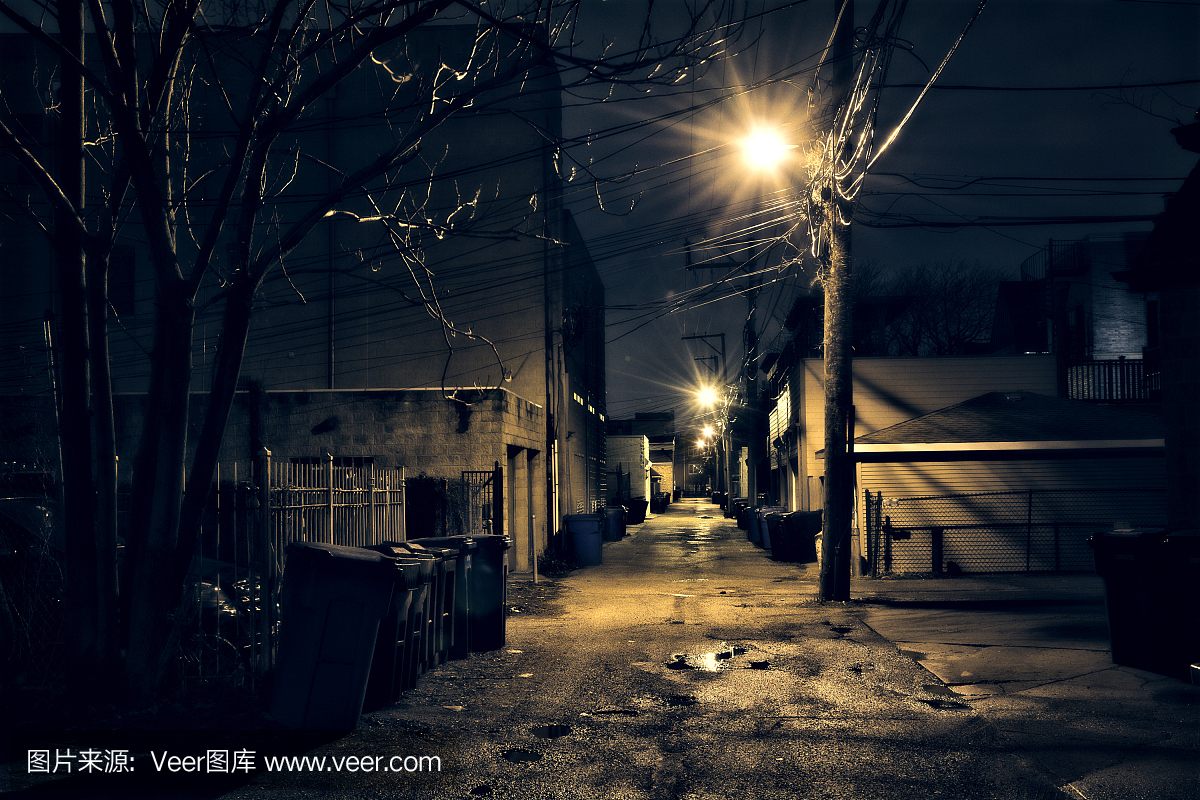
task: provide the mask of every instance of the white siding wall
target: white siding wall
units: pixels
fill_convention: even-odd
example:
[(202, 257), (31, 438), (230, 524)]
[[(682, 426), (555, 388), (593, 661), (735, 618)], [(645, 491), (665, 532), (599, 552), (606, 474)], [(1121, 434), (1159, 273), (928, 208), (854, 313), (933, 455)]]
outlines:
[(651, 495), (649, 442), (646, 436), (607, 436), (607, 469), (611, 471), (619, 470), (630, 473), (630, 497), (635, 498), (639, 497), (649, 500)]
[[(992, 391), (1026, 391), (1053, 396), (1057, 394), (1054, 356), (980, 357), (908, 358), (863, 358), (853, 360), (855, 423), (854, 436), (861, 436)], [(824, 424), (823, 359), (804, 360), (795, 381), (802, 385), (802, 398), (792, 397), (792, 403), (798, 406), (800, 442), (800, 480), (805, 483), (807, 509), (820, 509), (822, 501), (820, 478), (824, 471), (824, 462), (815, 456), (824, 446)]]

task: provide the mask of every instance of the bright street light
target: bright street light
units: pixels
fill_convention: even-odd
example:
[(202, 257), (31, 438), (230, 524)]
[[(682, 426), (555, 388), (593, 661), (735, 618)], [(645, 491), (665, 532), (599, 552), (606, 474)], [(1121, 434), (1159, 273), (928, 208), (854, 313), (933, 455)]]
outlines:
[(707, 439), (712, 437), (714, 433), (714, 430), (712, 426), (706, 426), (702, 432), (702, 436)]
[(711, 387), (702, 387), (696, 394), (697, 401), (703, 406), (708, 407), (715, 407), (718, 401), (719, 396), (715, 388)]
[(776, 169), (789, 155), (789, 151), (796, 149), (796, 145), (788, 144), (779, 132), (771, 129), (759, 128), (741, 141), (743, 156), (747, 164), (756, 170), (767, 171)]

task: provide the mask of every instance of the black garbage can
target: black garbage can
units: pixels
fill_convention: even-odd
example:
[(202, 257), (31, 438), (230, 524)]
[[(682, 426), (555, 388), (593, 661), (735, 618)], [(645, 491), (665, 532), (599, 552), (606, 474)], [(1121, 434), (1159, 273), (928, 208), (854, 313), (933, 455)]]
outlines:
[(747, 531), (749, 539), (750, 534), (749, 525), (749, 515), (750, 511), (748, 503), (744, 499), (733, 500), (733, 511), (735, 519), (739, 528)]
[(420, 562), (398, 555), (392, 555), (397, 571), (393, 588), (392, 600), (387, 614), (381, 619), (372, 660), (363, 707), (367, 711), (376, 710), (398, 699), (404, 691), (409, 642), (412, 637), (410, 626), (413, 599), (420, 586)]
[(773, 555), (775, 548), (780, 546), (783, 524), (788, 512), (783, 508), (766, 510), (763, 516), (765, 527), (764, 547), (771, 549)]
[(625, 518), (626, 512), (623, 506), (606, 506), (603, 510), (603, 524), (602, 537), (603, 541), (618, 541), (625, 535)]
[(428, 537), (413, 542), (427, 548), (434, 547), (447, 549), (453, 552), (456, 563), (456, 576), (452, 601), (448, 610), (453, 614), (450, 627), (452, 632), (447, 655), (451, 659), (463, 659), (469, 655), (470, 599), (470, 586), (473, 579), (474, 559), (478, 546), (475, 538), (467, 536), (453, 536), (451, 537)]
[[(421, 674), (446, 661), (449, 641), (448, 620), (448, 609), (452, 608), (453, 586), (456, 575), (456, 565), (451, 551), (434, 547), (426, 548), (416, 541), (391, 544), (397, 546), (410, 557), (427, 562), (431, 575), (425, 595), (424, 618), (419, 621), (422, 627), (422, 652), (420, 658)], [(452, 598), (448, 604), (447, 597)]]
[(380, 621), (388, 612), (396, 579), (396, 562), (381, 554), (358, 548), (295, 541), (288, 547), (282, 589), (280, 638), (270, 710), (273, 717), (286, 727), (319, 730), (350, 730), (356, 727), (362, 709)]
[(437, 633), (436, 628), (436, 600), (442, 585), (441, 556), (418, 547), (416, 552), (404, 542), (387, 542), (364, 548), (396, 558), (400, 562), (415, 565), (415, 575), (406, 628), (407, 632), (400, 664), (401, 671), (400, 692), (414, 688), (418, 678), (436, 664)]
[(1167, 568), (1166, 579), (1174, 630), (1168, 640), (1173, 676), (1192, 682), (1190, 665), (1200, 663), (1200, 530), (1172, 531), (1165, 541)]
[(645, 522), (648, 503), (646, 499), (642, 497), (629, 499), (627, 524), (641, 524)]
[(778, 542), (773, 538), (772, 559), (779, 561), (797, 563), (810, 563), (816, 561), (816, 550), (815, 541), (821, 530), (821, 511), (796, 511), (785, 515), (778, 531)]
[(1113, 663), (1165, 674), (1171, 670), (1170, 638), (1174, 635), (1165, 623), (1166, 611), (1170, 597), (1168, 590), (1167, 571), (1168, 566), (1165, 530), (1115, 530), (1096, 533), (1088, 540), (1093, 549), (1096, 572), (1104, 579), (1106, 612), (1109, 626), (1111, 655)]
[(508, 551), (512, 546), (512, 538), (494, 534), (472, 537), (478, 546), (472, 561), (472, 571), (469, 602), (470, 620), (468, 641), (471, 652), (481, 652), (495, 650), (504, 646), (506, 637), (507, 578), (509, 569)]

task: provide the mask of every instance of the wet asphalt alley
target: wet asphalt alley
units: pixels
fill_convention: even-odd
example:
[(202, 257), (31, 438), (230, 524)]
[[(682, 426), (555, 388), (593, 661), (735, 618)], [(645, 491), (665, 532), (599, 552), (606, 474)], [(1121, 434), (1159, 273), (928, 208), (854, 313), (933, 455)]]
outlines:
[(1020, 751), (1004, 745), (994, 728), (907, 656), (864, 624), (858, 605), (815, 603), (816, 566), (774, 563), (709, 502), (684, 500), (603, 548), (604, 563), (536, 587), (522, 585), (520, 595), (545, 598), (509, 616), (506, 648), (440, 666), (395, 705), (363, 717), (358, 730), (312, 752), (336, 755), (435, 755), (443, 761), (441, 773), (337, 771), (278, 773), (224, 796), (232, 798), (300, 797), (529, 798), (1025, 798), (1061, 796)]

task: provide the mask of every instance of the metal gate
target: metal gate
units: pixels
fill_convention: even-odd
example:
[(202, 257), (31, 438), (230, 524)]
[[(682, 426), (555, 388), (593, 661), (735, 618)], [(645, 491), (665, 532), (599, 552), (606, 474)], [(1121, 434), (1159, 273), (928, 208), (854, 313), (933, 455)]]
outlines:
[(462, 477), (465, 495), (466, 518), (464, 522), (464, 534), (472, 535), (503, 534), (503, 471), (498, 461), (490, 471), (462, 471)]

